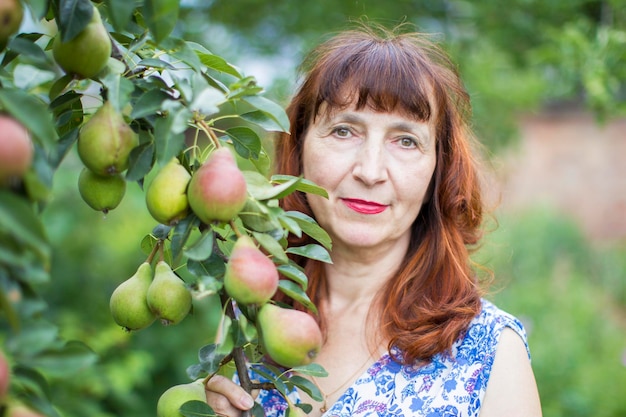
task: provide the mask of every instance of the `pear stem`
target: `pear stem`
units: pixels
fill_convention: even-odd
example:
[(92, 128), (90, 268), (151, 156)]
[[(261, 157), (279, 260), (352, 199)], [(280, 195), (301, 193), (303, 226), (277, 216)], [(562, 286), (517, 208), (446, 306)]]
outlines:
[(154, 258), (162, 243), (162, 240), (159, 239), (155, 245), (152, 249), (149, 255), (146, 260), (146, 262), (151, 264), (152, 263)]
[(207, 136), (209, 137), (216, 147), (217, 148), (221, 147), (221, 144), (219, 140), (213, 131), (207, 124), (204, 120), (200, 119), (196, 119), (196, 123), (200, 129), (204, 131)]

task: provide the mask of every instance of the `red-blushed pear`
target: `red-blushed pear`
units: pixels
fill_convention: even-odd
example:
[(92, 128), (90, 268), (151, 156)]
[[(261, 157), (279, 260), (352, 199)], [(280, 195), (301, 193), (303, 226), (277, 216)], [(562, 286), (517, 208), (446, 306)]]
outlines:
[(23, 18), (23, 6), (19, 0), (0, 0), (0, 52), (2, 52), (6, 46), (11, 35), (18, 31)]
[(276, 266), (262, 251), (257, 248), (253, 240), (246, 234), (237, 239), (226, 266), (224, 281), (224, 287), (229, 296), (241, 304), (252, 304), (261, 305), (267, 302), (275, 293), (278, 287), (279, 277)]
[(24, 126), (10, 116), (0, 114), (0, 186), (8, 184), (12, 179), (21, 178), (30, 167), (32, 163), (34, 150), (32, 142), (28, 132)]
[(119, 174), (127, 168), (130, 153), (139, 143), (138, 136), (125, 121), (121, 113), (117, 112), (110, 101), (106, 101), (80, 129), (77, 145), (78, 154), (85, 166), (95, 173), (102, 176)]
[(106, 65), (111, 54), (112, 46), (110, 38), (107, 30), (103, 23), (98, 9), (94, 6), (92, 18), (85, 28), (72, 39), (66, 42), (62, 42), (60, 31), (56, 36), (53, 45), (53, 56), (55, 60), (64, 71), (82, 78), (91, 78), (98, 74)]
[(117, 207), (123, 199), (126, 189), (126, 180), (119, 174), (105, 176), (101, 176), (93, 172), (87, 168), (83, 168), (79, 176), (78, 183), (78, 189), (82, 199), (93, 209), (105, 213)]
[(128, 331), (139, 330), (147, 327), (154, 322), (155, 317), (147, 303), (147, 293), (152, 281), (153, 274), (153, 270), (149, 262), (143, 262), (132, 276), (120, 284), (113, 292), (110, 298), (110, 311), (113, 318), (116, 323)]
[(192, 175), (187, 192), (190, 206), (199, 219), (205, 223), (210, 223), (214, 221), (230, 221), (242, 210), (247, 198), (247, 186), (243, 174), (238, 167), (234, 158), (229, 149), (224, 146), (213, 151), (205, 163)]
[(148, 289), (146, 297), (147, 303), (151, 310), (160, 320), (163, 325), (173, 325), (178, 323), (184, 319), (189, 313), (192, 307), (192, 296), (184, 281), (173, 272), (169, 264), (163, 260), (156, 263), (155, 272), (153, 280)]
[(184, 404), (189, 401), (201, 401), (206, 402), (205, 388), (202, 380), (200, 379), (193, 382), (173, 386), (167, 389), (160, 397), (157, 403), (157, 417), (183, 417), (179, 410), (182, 406)]
[(310, 364), (317, 357), (322, 345), (322, 334), (318, 324), (312, 316), (305, 312), (293, 309), (283, 308), (271, 303), (266, 303), (259, 310), (257, 316), (257, 324), (261, 337), (262, 346), (273, 361), (288, 368)]
[(4, 399), (8, 391), (10, 385), (11, 379), (11, 368), (7, 358), (4, 353), (0, 350), (0, 403)]
[(189, 205), (187, 195), (187, 189), (191, 176), (187, 170), (182, 166), (177, 158), (172, 158), (156, 175), (146, 189), (146, 194), (145, 196), (147, 209), (154, 219), (163, 224), (168, 225), (173, 225), (187, 216), (189, 209)]

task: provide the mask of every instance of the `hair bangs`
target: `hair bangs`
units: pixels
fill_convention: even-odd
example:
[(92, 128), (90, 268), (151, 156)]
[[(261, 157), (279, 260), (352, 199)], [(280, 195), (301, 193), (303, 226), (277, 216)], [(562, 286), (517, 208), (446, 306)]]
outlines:
[(359, 110), (367, 106), (376, 111), (389, 112), (398, 110), (406, 112), (420, 121), (428, 121), (433, 113), (431, 106), (432, 90), (431, 74), (420, 63), (421, 59), (407, 54), (390, 41), (364, 42), (356, 47), (360, 49), (355, 53), (347, 55), (334, 54), (328, 61), (317, 78), (318, 83), (315, 114), (323, 107), (328, 111), (353, 105)]

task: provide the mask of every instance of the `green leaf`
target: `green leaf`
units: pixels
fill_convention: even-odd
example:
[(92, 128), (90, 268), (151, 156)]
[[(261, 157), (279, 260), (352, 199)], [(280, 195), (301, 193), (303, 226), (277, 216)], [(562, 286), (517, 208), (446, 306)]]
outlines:
[(308, 278), (302, 270), (290, 263), (285, 265), (279, 265), (277, 268), (280, 274), (292, 280), (302, 287), (305, 291), (308, 287)]
[(215, 278), (223, 276), (225, 269), (225, 263), (223, 259), (219, 257), (219, 255), (212, 253), (208, 259), (202, 261), (188, 260), (187, 264), (187, 268), (189, 272), (195, 276), (200, 278), (205, 277), (215, 277)]
[(233, 66), (220, 56), (209, 53), (198, 51), (196, 51), (196, 54), (200, 60), (200, 62), (208, 67), (217, 71), (232, 75), (240, 79), (242, 76), (236, 67)]
[(184, 250), (184, 255), (190, 259), (198, 261), (202, 261), (210, 257), (212, 253), (214, 242), (214, 232), (211, 230), (205, 230), (197, 241), (193, 243), (190, 247)]
[(154, 58), (145, 58), (147, 59), (143, 59), (136, 65), (138, 66), (142, 66), (159, 69), (163, 70), (164, 69), (174, 70), (175, 68), (173, 65), (166, 61), (160, 59)]
[[(313, 194), (328, 198), (328, 194), (326, 190), (322, 187), (318, 186), (313, 182), (307, 179), (301, 178), (298, 184), (297, 190), (306, 193)], [(282, 183), (290, 181), (296, 177), (289, 175), (277, 175), (279, 174), (271, 176), (271, 182)]]
[(52, 70), (52, 63), (41, 47), (28, 37), (26, 36), (19, 35), (13, 39), (12, 39), (9, 46), (12, 54), (15, 54), (20, 57), (20, 60), (30, 61), (34, 64), (50, 67)]
[(281, 279), (279, 282), (279, 290), (296, 301), (300, 303), (313, 313), (317, 314), (317, 309), (301, 286), (290, 280)]
[(171, 34), (178, 20), (179, 10), (179, 0), (144, 0), (143, 7), (145, 21), (152, 36), (157, 44), (161, 43), (166, 38)]
[(278, 241), (271, 236), (263, 233), (253, 232), (253, 236), (266, 251), (273, 256), (280, 262), (284, 263), (288, 263), (289, 260), (282, 247)]
[(282, 132), (289, 132), (290, 123), (284, 109), (274, 102), (261, 96), (249, 96), (242, 99), (245, 102), (264, 113), (276, 121)]
[(0, 103), (4, 109), (29, 129), (29, 130), (46, 150), (51, 150), (58, 138), (53, 119), (47, 105), (41, 101), (34, 95), (32, 95), (27, 92), (15, 89), (2, 88), (0, 91)]
[(50, 247), (41, 221), (35, 212), (33, 207), (23, 199), (8, 191), (0, 190), (0, 230), (7, 232), (20, 242), (32, 249), (41, 261), (47, 264), (50, 258)]
[(66, 345), (59, 349), (52, 349), (44, 351), (29, 360), (29, 365), (37, 368), (41, 368), (46, 374), (66, 378), (70, 375), (75, 373), (92, 365), (96, 362), (97, 356), (88, 346), (81, 342), (75, 341), (69, 341)]
[(303, 232), (317, 241), (329, 250), (332, 248), (332, 242), (330, 237), (326, 231), (318, 225), (314, 219), (307, 215), (303, 213), (296, 211), (289, 211), (285, 213), (287, 216), (297, 222)]
[(131, 114), (131, 119), (136, 119), (147, 116), (156, 114), (161, 108), (164, 101), (170, 98), (170, 95), (158, 88), (154, 88), (147, 91), (140, 96), (139, 97), (133, 107)]
[(298, 375), (294, 375), (289, 378), (289, 382), (297, 387), (301, 390), (308, 394), (313, 400), (318, 401), (323, 401), (323, 396), (319, 388), (310, 380)]
[(183, 249), (187, 242), (193, 230), (197, 228), (200, 224), (200, 220), (196, 216), (192, 214), (181, 220), (174, 228), (171, 239), (171, 246), (172, 256), (176, 261), (182, 253)]
[(61, 32), (63, 42), (68, 42), (74, 38), (85, 28), (92, 18), (94, 11), (94, 7), (90, 0), (60, 0), (59, 5), (58, 25)]
[(267, 206), (260, 202), (254, 199), (248, 199), (238, 216), (247, 229), (259, 232), (269, 232), (275, 230), (280, 229), (280, 223), (270, 216), (270, 212)]
[(105, 0), (105, 2), (111, 23), (116, 30), (121, 32), (125, 30), (130, 23), (136, 5), (135, 1), (123, 0)]
[(312, 376), (317, 377), (327, 377), (328, 373), (320, 364), (316, 363), (312, 363), (310, 364), (296, 367), (292, 368), (293, 371), (300, 374)]
[(258, 110), (250, 112), (248, 112), (240, 115), (241, 118), (245, 120), (262, 128), (267, 131), (282, 131), (282, 128), (278, 122), (273, 118), (269, 116), (265, 112)]
[(132, 82), (120, 74), (112, 72), (110, 72), (101, 80), (107, 91), (107, 100), (112, 103), (113, 107), (117, 112), (121, 112), (124, 107), (130, 102), (130, 96), (134, 89), (134, 86)]
[(209, 374), (216, 372), (219, 368), (222, 360), (227, 356), (227, 353), (219, 352), (217, 344), (210, 344), (206, 345), (199, 349), (198, 353), (198, 357), (203, 370), (204, 370)]
[(237, 126), (226, 130), (227, 135), (231, 138), (235, 149), (239, 155), (247, 159), (258, 159), (262, 148), (261, 139), (255, 131), (245, 126)]
[(255, 325), (247, 319), (245, 315), (242, 314), (238, 319), (238, 323), (241, 334), (244, 338), (246, 342), (254, 342), (257, 338), (258, 334)]
[(263, 201), (280, 198), (283, 196), (288, 194), (295, 189), (300, 179), (301, 178), (295, 177), (290, 181), (276, 186), (272, 185), (266, 177), (255, 171), (243, 171), (250, 195), (256, 200)]
[(157, 118), (155, 125), (156, 162), (160, 165), (164, 165), (175, 156), (183, 150), (185, 137), (184, 132), (189, 113), (186, 109), (182, 108), (170, 113), (165, 117)]
[(189, 108), (193, 111), (201, 114), (205, 116), (208, 116), (219, 112), (219, 105), (223, 102), (225, 98), (223, 93), (217, 89), (212, 87), (207, 87), (198, 94), (194, 96), (194, 99)]
[(288, 248), (287, 252), (312, 259), (327, 263), (332, 263), (329, 253), (325, 248), (319, 245), (315, 244), (307, 244), (309, 245)]
[(154, 160), (155, 147), (154, 142), (150, 141), (141, 144), (132, 150), (129, 157), (129, 165), (125, 177), (127, 181), (137, 181), (145, 177), (149, 173), (153, 166)]
[(186, 402), (181, 406), (179, 410), (182, 415), (186, 417), (216, 417), (218, 416), (210, 406), (204, 401), (191, 400)]
[(235, 341), (233, 337), (233, 333), (231, 330), (232, 324), (232, 320), (229, 316), (223, 315), (218, 331), (215, 337), (216, 346), (216, 352), (226, 355), (230, 354), (235, 346)]

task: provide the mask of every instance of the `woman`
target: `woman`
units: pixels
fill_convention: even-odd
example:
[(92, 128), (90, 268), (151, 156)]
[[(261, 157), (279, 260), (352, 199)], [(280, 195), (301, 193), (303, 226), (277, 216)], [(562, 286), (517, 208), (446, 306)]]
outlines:
[[(329, 198), (299, 194), (284, 200), (284, 208), (310, 213), (333, 238), (332, 265), (302, 260), (310, 280), (309, 295), (318, 307), (326, 341), (316, 361), (328, 371), (329, 377), (315, 379), (325, 398), (318, 404), (301, 392), (298, 400), (314, 404), (311, 416), (359, 416), (363, 415), (519, 417), (541, 416), (541, 411), (524, 331), (519, 321), (485, 300), (468, 256), (481, 237), (482, 204), (471, 133), (468, 128), (469, 97), (447, 56), (421, 35), (363, 28), (342, 33), (319, 46), (305, 62), (305, 78), (287, 109), (292, 129), (291, 135), (281, 135), (276, 144), (277, 172), (303, 176), (328, 190)], [(235, 416), (252, 406), (254, 400), (233, 382), (218, 376), (207, 383), (207, 401), (221, 415)], [(283, 415), (285, 404), (272, 391), (262, 391), (258, 398), (269, 416)]]

